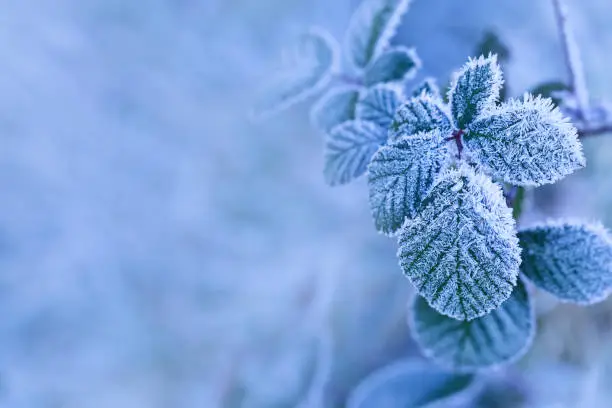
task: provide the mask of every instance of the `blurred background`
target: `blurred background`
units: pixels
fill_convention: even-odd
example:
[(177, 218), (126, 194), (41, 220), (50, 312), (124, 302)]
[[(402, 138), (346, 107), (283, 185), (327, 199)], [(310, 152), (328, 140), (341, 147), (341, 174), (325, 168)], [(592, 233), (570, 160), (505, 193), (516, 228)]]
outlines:
[[(307, 123), (310, 100), (263, 123), (251, 124), (247, 115), (259, 85), (266, 79), (292, 36), (310, 25), (324, 26), (340, 39), (358, 0), (0, 0), (0, 406), (14, 408), (173, 408), (343, 406), (348, 392), (369, 372), (398, 358), (418, 354), (404, 321), (410, 286), (397, 265), (395, 242), (376, 233), (370, 217), (364, 181), (332, 189), (323, 182), (322, 136)], [(475, 50), (487, 32), (495, 32), (507, 46), (511, 55), (505, 67), (510, 95), (519, 95), (542, 81), (566, 79), (551, 3), (547, 1), (415, 0), (393, 42), (415, 47), (424, 64), (419, 76), (432, 75), (442, 84)], [(539, 328), (533, 349), (512, 369), (523, 393), (554, 407), (609, 407), (612, 379), (612, 301), (586, 308), (557, 304), (543, 295), (538, 298)], [(529, 194), (524, 223), (560, 216), (598, 218), (612, 228), (612, 135), (585, 140), (588, 166), (553, 187), (543, 188)], [(607, 0), (567, 0), (587, 71), (589, 87), (594, 98), (612, 99), (612, 4)], [(511, 398), (503, 397), (491, 406), (511, 406)]]

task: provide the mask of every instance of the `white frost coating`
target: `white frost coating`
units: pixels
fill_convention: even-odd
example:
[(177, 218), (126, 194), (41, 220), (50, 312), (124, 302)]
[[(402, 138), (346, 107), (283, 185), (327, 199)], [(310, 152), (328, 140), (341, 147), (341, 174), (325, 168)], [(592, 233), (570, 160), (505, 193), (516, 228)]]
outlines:
[(511, 211), (506, 204), (500, 187), (485, 176), (475, 174), (471, 168), (463, 166), (456, 170), (450, 170), (442, 175), (423, 203), (418, 216), (406, 222), (400, 231), (398, 256), (404, 273), (415, 286), (418, 292), (438, 312), (458, 320), (469, 320), (485, 315), (497, 307), (510, 296), (519, 272), (520, 250)]
[(422, 297), (416, 296), (410, 317), (411, 332), (425, 355), (442, 365), (457, 371), (472, 371), (482, 369), (489, 369), (515, 361), (523, 355), (531, 344), (535, 333), (535, 317), (531, 300), (523, 282), (519, 280), (510, 297), (496, 309), (487, 315), (470, 321), (459, 321), (440, 314), (430, 307)]
[(284, 110), (318, 92), (328, 85), (331, 80), (332, 75), (337, 69), (339, 62), (339, 52), (337, 42), (326, 30), (317, 27), (313, 27), (300, 36), (294, 46), (283, 53), (283, 66), (272, 77), (271, 81), (265, 85), (260, 99), (252, 113), (253, 119), (263, 119)]
[(466, 373), (453, 373), (424, 361), (415, 359), (407, 359), (397, 361), (380, 369), (369, 375), (349, 394), (346, 408), (398, 408), (451, 407), (466, 406), (482, 388), (482, 384), (474, 374)]
[(382, 147), (374, 156), (368, 168), (368, 178), (370, 205), (377, 230), (387, 234), (392, 234), (400, 228), (406, 218), (415, 216), (423, 200), (433, 184), (447, 157), (446, 147), (437, 130), (427, 133), (422, 133), (409, 137), (402, 138), (387, 146)]
[(352, 120), (344, 123), (334, 128), (326, 139), (324, 158), (325, 163), (324, 174), (326, 182), (331, 185), (345, 184), (362, 175), (366, 171), (368, 163), (378, 148), (387, 141), (387, 133), (375, 123), (357, 120)]
[(575, 127), (561, 113), (553, 104), (550, 99), (530, 96), (526, 94), (522, 100), (511, 100), (480, 118), (469, 127), (465, 137), (465, 141), (473, 157), (493, 176), (511, 184), (523, 186), (535, 186), (555, 182), (579, 168), (585, 166), (585, 160)]
[(397, 110), (389, 132), (390, 141), (401, 137), (413, 135), (422, 132), (427, 132), (436, 129), (440, 131), (443, 137), (451, 137), (451, 126), (448, 114), (445, 110), (445, 106), (438, 100), (426, 94), (420, 96), (411, 98), (401, 106)]
[(396, 46), (388, 49), (368, 65), (364, 73), (364, 81), (366, 86), (371, 86), (381, 83), (398, 82), (402, 82), (413, 78), (418, 70), (421, 66), (421, 62), (414, 48), (409, 48), (402, 46)]
[(360, 88), (355, 86), (343, 86), (333, 88), (324, 95), (311, 109), (311, 121), (314, 126), (321, 131), (325, 132), (329, 132), (336, 126), (342, 123), (355, 118), (356, 105), (359, 97)]
[(441, 96), (439, 87), (435, 78), (431, 77), (426, 77), (422, 83), (415, 87), (412, 93), (412, 97), (418, 97), (426, 94), (435, 99), (440, 99)]
[(470, 58), (461, 70), (455, 74), (449, 92), (449, 102), (455, 126), (460, 129), (464, 129), (481, 114), (494, 107), (499, 97), (501, 88), (503, 84), (503, 77), (502, 72), (498, 64), (496, 55), (490, 55), (487, 57), (481, 56), (476, 59)]
[(387, 131), (394, 117), (396, 111), (401, 102), (402, 97), (399, 91), (395, 86), (383, 85), (379, 85), (369, 89), (361, 96), (356, 108), (356, 117), (362, 120), (370, 121), (376, 123)]
[(364, 0), (354, 13), (348, 27), (345, 39), (345, 51), (351, 63), (358, 69), (364, 69), (369, 63), (380, 55), (388, 46), (391, 39), (395, 34), (403, 15), (407, 10), (411, 0)]
[(590, 304), (605, 300), (612, 289), (612, 236), (601, 224), (574, 220), (559, 221), (538, 225), (519, 231), (518, 235), (523, 252), (521, 270), (537, 287), (550, 293), (563, 301), (581, 304)]

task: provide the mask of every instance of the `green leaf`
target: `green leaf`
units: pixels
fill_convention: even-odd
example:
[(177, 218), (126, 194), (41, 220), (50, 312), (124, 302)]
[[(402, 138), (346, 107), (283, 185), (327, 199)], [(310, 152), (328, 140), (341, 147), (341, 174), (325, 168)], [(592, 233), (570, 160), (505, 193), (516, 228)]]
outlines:
[(346, 35), (345, 46), (349, 60), (354, 66), (360, 69), (364, 69), (368, 64), (379, 56), (388, 46), (391, 39), (395, 34), (403, 15), (407, 10), (410, 0), (364, 0), (352, 16)]
[(374, 122), (387, 131), (392, 121), (396, 111), (401, 102), (401, 96), (398, 90), (394, 87), (386, 85), (379, 85), (367, 90), (361, 97), (357, 105), (356, 111), (356, 115), (359, 119)]
[(422, 349), (424, 354), (443, 366), (457, 370), (466, 371), (489, 368), (514, 361), (525, 353), (533, 338), (535, 325), (535, 318), (529, 295), (523, 283), (519, 280), (509, 299), (488, 315), (469, 321), (460, 321), (441, 314), (429, 306), (423, 298), (417, 296), (412, 306), (411, 325), (413, 336)]
[(491, 175), (508, 183), (520, 186), (535, 186), (555, 182), (585, 165), (585, 160), (575, 127), (561, 113), (558, 108), (554, 107), (549, 99), (535, 98), (527, 94), (523, 100), (513, 100), (498, 107), (479, 119), (470, 126), (464, 139), (472, 154), (472, 158), (482, 165)]
[(551, 223), (533, 227), (520, 231), (518, 235), (522, 249), (523, 261), (521, 265), (521, 271), (538, 287), (550, 293), (564, 301), (580, 304), (589, 304), (600, 301), (606, 298), (612, 288), (612, 239), (607, 231), (600, 225), (573, 221)]
[(427, 77), (422, 83), (415, 87), (412, 93), (412, 97), (419, 97), (425, 94), (429, 96), (434, 99), (440, 99), (440, 90), (435, 79), (431, 77)]
[(368, 178), (370, 205), (377, 230), (387, 234), (392, 234), (400, 228), (406, 217), (413, 217), (435, 180), (436, 176), (440, 171), (447, 157), (446, 145), (437, 130), (427, 133), (420, 133), (413, 136), (399, 139), (387, 146), (382, 147), (374, 156), (368, 168)]
[[(508, 47), (496, 33), (492, 31), (486, 31), (483, 36), (480, 42), (476, 47), (476, 55), (485, 55), (496, 54), (499, 62), (505, 70), (505, 64), (510, 61), (511, 53)], [(500, 90), (500, 100), (506, 100), (508, 92), (507, 82), (504, 82)]]
[(324, 176), (328, 184), (332, 185), (345, 184), (365, 173), (368, 163), (378, 148), (386, 142), (387, 138), (386, 131), (374, 123), (360, 120), (352, 120), (344, 123), (334, 128), (327, 137), (325, 148), (325, 161)]
[(469, 167), (465, 166), (442, 175), (423, 203), (418, 215), (404, 224), (399, 234), (399, 247), (398, 254), (403, 271), (430, 305), (440, 313), (461, 320), (470, 320), (484, 315), (495, 309), (510, 296), (519, 272), (520, 252), (511, 211), (506, 205), (501, 189), (484, 176), (478, 175)]
[(407, 80), (413, 77), (421, 65), (421, 62), (414, 49), (399, 46), (388, 49), (371, 63), (366, 69), (364, 75), (364, 81), (366, 86), (372, 86), (380, 83), (399, 82)]
[(412, 98), (399, 107), (396, 112), (391, 126), (389, 135), (391, 140), (395, 140), (401, 137), (413, 135), (422, 132), (427, 132), (436, 129), (450, 134), (451, 127), (448, 115), (445, 111), (443, 105), (437, 100), (423, 93), (421, 96)]
[(480, 385), (475, 375), (469, 374), (448, 372), (425, 362), (412, 359), (408, 359), (395, 362), (376, 371), (364, 379), (351, 393), (348, 399), (347, 408), (403, 408), (446, 407), (455, 406), (471, 401)]
[(479, 116), (494, 107), (499, 97), (501, 87), (503, 83), (502, 73), (497, 63), (497, 58), (494, 54), (486, 58), (482, 56), (476, 59), (470, 59), (466, 65), (461, 69), (452, 82), (449, 94), (449, 99), (453, 118), (455, 126), (460, 129), (465, 129), (469, 125)]
[(548, 81), (550, 82), (545, 82), (538, 85), (531, 90), (530, 93), (536, 96), (540, 96), (544, 98), (550, 98), (556, 106), (561, 105), (562, 99), (557, 96), (558, 93), (570, 90), (569, 86), (564, 83), (560, 81)]
[(359, 88), (350, 86), (346, 86), (332, 89), (319, 100), (313, 107), (311, 111), (311, 120), (318, 129), (324, 132), (330, 132), (333, 128), (342, 123), (351, 120), (355, 118), (356, 108), (357, 102), (359, 98)]
[(319, 28), (311, 28), (308, 32), (301, 35), (291, 49), (286, 50), (284, 54), (286, 58), (281, 69), (272, 75), (271, 81), (264, 86), (264, 90), (256, 106), (253, 111), (253, 115), (257, 118), (266, 117), (286, 109), (319, 91), (329, 84), (332, 74), (338, 63), (338, 46), (336, 40), (324, 30)]

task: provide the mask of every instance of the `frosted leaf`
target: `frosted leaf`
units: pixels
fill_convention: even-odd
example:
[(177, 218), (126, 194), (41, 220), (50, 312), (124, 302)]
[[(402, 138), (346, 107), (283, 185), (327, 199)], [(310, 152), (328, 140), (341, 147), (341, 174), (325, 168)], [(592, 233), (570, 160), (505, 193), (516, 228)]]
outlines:
[(380, 85), (369, 89), (361, 97), (357, 105), (356, 111), (356, 115), (359, 119), (369, 121), (376, 123), (386, 131), (389, 127), (392, 121), (396, 111), (401, 102), (401, 97), (397, 89), (393, 87), (385, 85)]
[(519, 270), (520, 252), (511, 211), (506, 205), (500, 187), (489, 180), (486, 176), (476, 175), (472, 169), (466, 166), (456, 170), (451, 170), (442, 176), (425, 200), (418, 215), (407, 222), (400, 231), (398, 256), (403, 270), (419, 292), (433, 308), (443, 314), (459, 320), (470, 320), (484, 315), (496, 308), (509, 297), (516, 282)]
[(457, 73), (451, 85), (449, 92), (449, 98), (451, 110), (455, 126), (460, 129), (464, 129), (478, 117), (489, 109), (493, 108), (498, 99), (503, 82), (502, 73), (498, 65), (496, 55), (491, 55), (487, 57), (482, 56), (476, 59), (470, 59), (466, 65)]
[(417, 97), (422, 96), (420, 95), (425, 94), (435, 99), (440, 99), (440, 90), (435, 79), (436, 78), (428, 77), (422, 83), (415, 87), (412, 93), (412, 96)]
[(365, 171), (370, 160), (379, 147), (387, 141), (387, 132), (372, 122), (353, 120), (344, 123), (334, 128), (326, 138), (325, 151), (325, 165), (324, 172), (325, 180), (331, 185), (345, 184), (362, 175)]
[(412, 98), (398, 108), (394, 117), (389, 133), (390, 140), (394, 140), (403, 136), (409, 136), (421, 132), (427, 132), (438, 128), (442, 132), (448, 132), (450, 137), (451, 128), (449, 118), (442, 105), (439, 101), (427, 95), (424, 94), (420, 96)]
[(532, 342), (535, 329), (535, 319), (532, 304), (524, 284), (519, 280), (510, 297), (488, 315), (469, 321), (456, 320), (438, 313), (420, 296), (416, 296), (412, 308), (410, 323), (413, 335), (425, 355), (443, 366), (462, 371), (482, 369), (512, 362), (522, 356)]
[(335, 39), (323, 29), (313, 28), (300, 36), (293, 48), (286, 50), (282, 68), (272, 75), (271, 81), (265, 86), (262, 95), (253, 112), (255, 117), (263, 117), (271, 115), (287, 108), (303, 100), (314, 93), (318, 92), (330, 82), (332, 73), (335, 69), (338, 62), (338, 47)]
[(478, 380), (475, 375), (466, 373), (454, 373), (441, 369), (426, 362), (410, 359), (395, 362), (376, 371), (365, 378), (348, 396), (347, 408), (414, 408), (452, 406), (468, 403), (474, 396), (480, 387)]
[(523, 100), (512, 100), (479, 119), (470, 126), (464, 139), (475, 160), (483, 165), (494, 177), (515, 185), (529, 186), (553, 183), (586, 164), (575, 128), (548, 99), (535, 98), (527, 94)]
[(356, 107), (359, 96), (359, 88), (355, 87), (347, 86), (334, 88), (327, 92), (313, 107), (311, 111), (311, 121), (318, 129), (324, 132), (329, 132), (337, 125), (355, 118)]
[(388, 49), (371, 63), (366, 69), (364, 75), (364, 81), (366, 86), (372, 86), (380, 83), (399, 82), (412, 78), (421, 65), (421, 62), (414, 49), (399, 46)]
[(521, 270), (536, 286), (556, 296), (561, 300), (581, 304), (588, 304), (600, 301), (607, 297), (612, 287), (612, 239), (607, 231), (600, 225), (574, 221), (545, 224), (522, 230), (518, 234), (523, 252)]
[(447, 155), (446, 144), (442, 139), (438, 131), (433, 131), (399, 139), (391, 144), (383, 147), (375, 154), (368, 168), (368, 178), (370, 205), (377, 230), (384, 233), (389, 234), (396, 232), (404, 222), (405, 218), (414, 216), (433, 183), (444, 163)]
[(388, 46), (391, 39), (395, 34), (403, 15), (409, 6), (410, 0), (364, 0), (354, 13), (349, 24), (346, 35), (345, 44), (347, 54), (349, 59), (355, 67), (363, 69), (372, 61), (378, 57)]

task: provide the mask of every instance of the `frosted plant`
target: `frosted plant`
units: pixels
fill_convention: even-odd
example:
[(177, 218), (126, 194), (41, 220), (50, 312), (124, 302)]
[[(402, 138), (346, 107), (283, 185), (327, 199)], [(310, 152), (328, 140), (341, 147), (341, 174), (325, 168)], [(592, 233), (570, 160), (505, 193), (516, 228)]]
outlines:
[[(565, 15), (558, 0), (554, 0), (571, 78), (570, 85), (551, 83), (538, 88), (535, 96), (527, 92), (521, 97), (500, 101), (504, 88), (503, 74), (495, 53), (469, 59), (453, 76), (444, 98), (434, 79), (428, 78), (408, 91), (406, 84), (421, 64), (413, 49), (388, 45), (409, 2), (400, 0), (365, 0), (352, 17), (341, 53), (350, 66), (344, 72), (328, 61), (310, 66), (330, 68), (310, 77), (310, 83), (328, 84), (328, 89), (311, 110), (312, 123), (325, 134), (324, 178), (331, 185), (345, 184), (364, 175), (368, 184), (370, 208), (377, 231), (397, 238), (399, 266), (416, 291), (409, 313), (409, 326), (424, 355), (446, 368), (458, 371), (448, 377), (432, 368), (410, 364), (387, 367), (367, 380), (353, 392), (349, 407), (422, 406), (443, 400), (469, 387), (474, 378), (464, 373), (505, 365), (521, 357), (532, 341), (536, 326), (530, 292), (539, 287), (562, 301), (585, 305), (605, 299), (612, 289), (612, 237), (601, 225), (578, 221), (562, 221), (516, 230), (526, 188), (554, 183), (586, 165), (579, 137), (604, 132), (612, 114), (590, 103), (576, 47), (572, 45)], [(505, 59), (509, 54), (496, 37), (489, 36), (483, 46), (503, 50)], [(427, 385), (415, 390), (414, 383), (419, 378), (428, 378)], [(284, 93), (283, 105), (298, 98)], [(324, 81), (329, 69), (334, 80)], [(290, 88), (305, 93), (303, 85)]]

